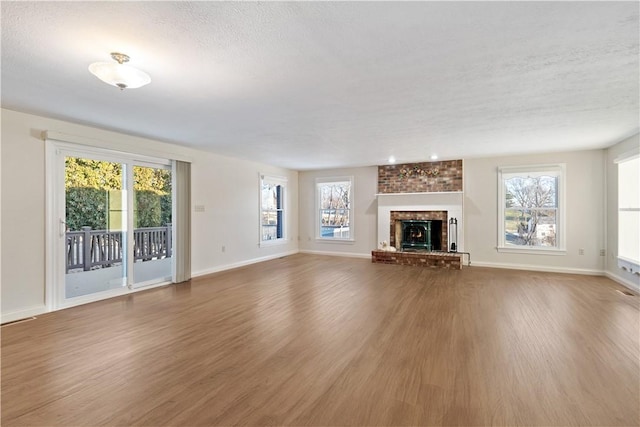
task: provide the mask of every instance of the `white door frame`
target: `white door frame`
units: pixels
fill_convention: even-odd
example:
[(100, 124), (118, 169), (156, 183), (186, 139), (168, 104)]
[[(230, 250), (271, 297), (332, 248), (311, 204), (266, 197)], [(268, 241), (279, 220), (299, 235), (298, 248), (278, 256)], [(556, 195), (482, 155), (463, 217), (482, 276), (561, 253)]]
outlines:
[[(64, 156), (90, 157), (94, 156), (101, 160), (117, 162), (127, 165), (123, 186), (133, 182), (133, 165), (142, 166), (165, 167), (171, 165), (171, 161), (88, 146), (62, 142), (55, 140), (48, 140), (45, 144), (46, 199), (45, 246), (45, 304), (48, 311), (52, 311), (125, 294), (138, 290), (144, 285), (146, 290), (151, 287), (163, 286), (172, 282), (155, 282), (151, 284), (144, 283), (134, 286), (133, 279), (133, 262), (127, 262), (133, 259), (133, 216), (130, 212), (133, 208), (133, 191), (127, 191), (127, 211), (126, 215), (127, 227), (127, 245), (125, 265), (127, 277), (127, 287), (66, 299), (64, 290), (65, 278), (64, 240), (66, 236), (64, 195), (60, 198), (60, 189), (64, 187)], [(172, 208), (175, 215), (175, 197), (173, 197)], [(175, 265), (174, 259), (171, 265)]]

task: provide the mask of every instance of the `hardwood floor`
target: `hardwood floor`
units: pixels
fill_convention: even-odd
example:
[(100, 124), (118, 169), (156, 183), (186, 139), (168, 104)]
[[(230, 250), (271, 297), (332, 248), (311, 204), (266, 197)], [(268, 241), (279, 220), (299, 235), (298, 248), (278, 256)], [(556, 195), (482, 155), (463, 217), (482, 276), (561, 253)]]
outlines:
[(458, 271), (376, 264), (364, 260), (299, 254), (162, 288), (43, 315), (33, 320), (2, 327), (2, 425), (53, 425), (76, 426), (103, 425), (392, 425), (640, 425), (640, 332), (639, 297), (620, 294), (621, 287), (603, 277), (511, 271), (471, 267)]

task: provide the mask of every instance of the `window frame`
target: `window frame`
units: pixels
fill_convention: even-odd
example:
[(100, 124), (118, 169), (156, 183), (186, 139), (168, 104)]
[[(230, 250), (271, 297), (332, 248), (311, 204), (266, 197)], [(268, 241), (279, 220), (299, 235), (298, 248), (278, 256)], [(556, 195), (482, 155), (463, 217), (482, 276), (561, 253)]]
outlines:
[[(319, 177), (315, 179), (315, 238), (317, 242), (339, 243), (345, 243), (349, 244), (355, 242), (355, 229), (354, 225), (355, 221), (354, 212), (355, 181), (353, 176), (334, 176), (330, 177)], [(323, 237), (321, 230), (321, 216), (320, 212), (321, 208), (321, 197), (320, 186), (333, 183), (343, 183), (348, 181), (350, 185), (349, 210), (348, 208), (349, 218), (349, 238), (333, 237)]]
[[(288, 190), (287, 185), (289, 180), (285, 177), (265, 174), (259, 174), (259, 208), (258, 229), (259, 233), (258, 238), (260, 248), (261, 247), (271, 246), (286, 243), (288, 239), (287, 226)], [(262, 218), (265, 211), (272, 212), (281, 212), (281, 230), (282, 236), (275, 239), (264, 240), (263, 226), (264, 226)], [(266, 209), (263, 205), (263, 199), (262, 194), (264, 182), (276, 185), (281, 187), (280, 198), (280, 208), (272, 209)]]
[[(48, 133), (44, 135), (46, 163), (46, 231), (45, 304), (48, 311), (54, 311), (160, 286), (176, 282), (177, 258), (183, 256), (176, 246), (178, 221), (190, 221), (190, 217), (181, 218), (178, 214), (183, 212), (178, 204), (175, 165), (176, 161), (168, 156), (164, 157), (146, 156), (105, 147), (82, 144), (76, 141), (69, 141), (53, 138), (53, 136), (59, 137), (57, 133)], [(122, 163), (125, 167), (125, 182), (131, 182), (131, 189), (125, 184), (127, 210), (126, 215), (126, 248), (123, 248), (124, 268), (126, 272), (122, 287), (67, 298), (64, 287), (66, 274), (62, 260), (66, 255), (60, 244), (60, 238), (63, 237), (65, 212), (65, 197), (60, 197), (59, 190), (64, 187), (64, 159), (71, 156), (102, 161)], [(135, 282), (133, 243), (134, 215), (133, 166), (153, 167), (172, 170), (172, 239), (173, 243), (171, 269), (171, 278), (167, 280), (163, 279)], [(186, 212), (188, 217), (190, 209), (187, 205)]]
[[(498, 167), (498, 230), (497, 251), (502, 253), (540, 254), (543, 255), (566, 255), (566, 164), (562, 163), (556, 164), (532, 165)], [(544, 175), (557, 177), (557, 186), (556, 191), (557, 195), (556, 218), (556, 247), (506, 245), (505, 237), (506, 186), (504, 181), (519, 175), (538, 176)]]
[[(640, 155), (640, 148), (635, 148), (633, 150), (623, 153), (613, 161), (617, 166), (616, 170), (617, 178), (617, 207), (616, 211), (617, 219), (617, 242), (616, 255), (618, 267), (632, 274), (640, 274), (640, 260), (624, 256), (626, 253), (621, 254), (624, 238), (629, 233), (623, 233), (621, 217), (622, 212), (636, 212), (640, 210), (640, 206), (630, 206), (634, 204), (640, 205), (635, 199), (632, 204), (630, 198), (624, 197), (630, 205), (627, 205), (623, 202), (621, 182), (621, 174), (620, 165), (625, 163), (639, 161)], [(630, 188), (630, 193), (638, 190)], [(636, 181), (636, 186), (638, 185)]]

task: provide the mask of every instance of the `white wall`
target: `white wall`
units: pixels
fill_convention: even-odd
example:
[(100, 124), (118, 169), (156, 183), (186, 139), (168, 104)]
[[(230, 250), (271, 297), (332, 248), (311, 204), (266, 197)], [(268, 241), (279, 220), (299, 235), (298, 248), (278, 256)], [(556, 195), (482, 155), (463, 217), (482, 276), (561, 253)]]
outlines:
[[(589, 150), (583, 151), (489, 158), (464, 159), (464, 249), (471, 253), (472, 265), (593, 274), (603, 274), (605, 257), (600, 256), (600, 250), (605, 248), (605, 226), (603, 201), (605, 192), (605, 150)], [(377, 247), (377, 201), (374, 195), (377, 191), (377, 167), (299, 172), (300, 196), (300, 251), (369, 256), (371, 250)], [(510, 166), (544, 164), (567, 163), (566, 188), (567, 255), (539, 255), (500, 253), (496, 252), (497, 238), (497, 166)], [(354, 245), (315, 241), (315, 181), (316, 177), (340, 176), (353, 175), (356, 180), (356, 242)], [(584, 255), (579, 255), (579, 249), (584, 249)]]
[(0, 308), (5, 321), (5, 314), (23, 313), (28, 316), (45, 310), (45, 182), (44, 178), (45, 156), (43, 141), (34, 136), (40, 131), (21, 124), (25, 118), (7, 110), (1, 110), (1, 126), (2, 156), (1, 171), (1, 196), (2, 202), (1, 227), (2, 231), (1, 252), (2, 257), (1, 286), (1, 301)]
[[(299, 223), (300, 241), (299, 247), (302, 252), (333, 254), (339, 254), (347, 256), (355, 256), (370, 257), (371, 251), (377, 248), (376, 236), (377, 232), (377, 201), (375, 195), (377, 191), (377, 166), (367, 167), (299, 172), (299, 188), (300, 192), (299, 205), (300, 218)], [(315, 238), (316, 234), (315, 213), (316, 205), (315, 192), (316, 178), (323, 177), (343, 177), (346, 176), (354, 176), (354, 194), (353, 198), (355, 243), (318, 241)]]
[[(41, 131), (57, 131), (103, 141), (109, 146), (129, 147), (129, 151), (144, 153), (170, 152), (192, 159), (192, 204), (205, 206), (205, 212), (192, 212), (192, 269), (194, 276), (296, 252), (298, 249), (309, 252), (368, 257), (377, 246), (377, 166), (370, 167), (298, 172), (155, 141), (3, 109), (1, 134), (0, 215), (1, 308), (3, 321), (45, 312), (45, 144), (41, 138)], [(599, 150), (492, 158), (466, 159), (464, 163), (464, 249), (472, 253), (472, 264), (557, 271), (596, 273), (605, 270), (605, 258), (599, 255), (599, 250), (607, 247), (606, 274), (628, 281), (637, 280), (616, 267), (615, 257), (617, 248), (617, 171), (612, 158), (640, 143), (637, 135), (606, 150)], [(556, 163), (567, 163), (567, 256), (499, 254), (495, 248), (497, 240), (497, 166)], [(315, 178), (354, 175), (355, 243), (315, 241)], [(263, 247), (258, 246), (259, 172), (288, 178), (288, 241), (282, 245)], [(605, 228), (605, 177), (607, 222)], [(577, 255), (580, 248), (584, 249), (585, 255)]]
[[(118, 148), (137, 153), (174, 153), (192, 160), (192, 203), (206, 206), (204, 212), (192, 212), (192, 273), (197, 275), (297, 252), (298, 206), (297, 172), (258, 163), (230, 158), (155, 141), (3, 109), (1, 119), (2, 156), (1, 161), (1, 255), (1, 302), (2, 320), (6, 321), (45, 312), (45, 144), (41, 138), (42, 131), (56, 131), (104, 142), (106, 148)], [(291, 239), (282, 245), (259, 248), (258, 204), (259, 200), (259, 172), (288, 177), (288, 232)], [(221, 251), (222, 245), (226, 246), (225, 252)]]
[(606, 229), (608, 255), (606, 259), (606, 272), (608, 276), (633, 288), (640, 291), (640, 278), (636, 275), (631, 274), (619, 268), (617, 264), (618, 238), (618, 218), (617, 214), (618, 204), (618, 170), (614, 160), (621, 154), (636, 148), (640, 145), (640, 136), (637, 134), (613, 146), (608, 148), (606, 154), (606, 180), (607, 184), (606, 195), (606, 216), (607, 220)]
[[(192, 270), (195, 275), (212, 272), (231, 267), (243, 265), (250, 261), (254, 261), (298, 251), (298, 173), (262, 164), (201, 152), (192, 164), (192, 204), (205, 206), (205, 212), (192, 212)], [(286, 243), (260, 248), (259, 211), (259, 179), (260, 173), (287, 178), (285, 214), (287, 227), (285, 234), (287, 239)], [(221, 246), (225, 246), (224, 253)]]
[[(604, 213), (603, 205), (605, 186), (604, 162), (605, 150), (584, 151), (471, 159), (464, 159), (464, 213), (466, 222), (465, 231), (466, 250), (471, 252), (472, 265), (478, 265), (537, 270), (599, 274), (604, 270), (604, 257), (600, 256), (600, 250), (605, 248)], [(502, 166), (511, 166), (545, 164), (566, 163), (566, 243), (567, 254), (562, 256), (552, 255), (497, 253), (497, 249), (497, 167)], [(580, 248), (584, 249), (584, 255), (579, 255)]]

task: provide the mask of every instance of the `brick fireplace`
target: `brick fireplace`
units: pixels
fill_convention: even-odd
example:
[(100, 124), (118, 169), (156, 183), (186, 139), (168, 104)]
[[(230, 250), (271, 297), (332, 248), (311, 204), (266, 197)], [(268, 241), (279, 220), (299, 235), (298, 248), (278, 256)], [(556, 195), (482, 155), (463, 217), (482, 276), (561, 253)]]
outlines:
[[(372, 252), (372, 262), (412, 265), (419, 265), (437, 268), (461, 268), (461, 255), (446, 253), (450, 248), (449, 221), (454, 218), (458, 223), (457, 252), (464, 252), (464, 239), (462, 177), (462, 160), (379, 166), (378, 182), (378, 242), (386, 241), (391, 246), (397, 248), (397, 252), (384, 252), (377, 250)], [(431, 235), (431, 240), (440, 244), (431, 246), (432, 252), (415, 250), (407, 244), (403, 252), (401, 242), (403, 234), (402, 220), (429, 221), (431, 230), (436, 229), (440, 231), (437, 236)]]
[(441, 236), (442, 250), (449, 248), (448, 223), (451, 218), (456, 218), (458, 222), (458, 250), (463, 251), (464, 246), (462, 207), (463, 196), (461, 192), (449, 193), (404, 194), (393, 194), (386, 195), (378, 194), (378, 242), (387, 241), (392, 246), (398, 247), (396, 228), (397, 221), (404, 219), (429, 220), (442, 220)]

